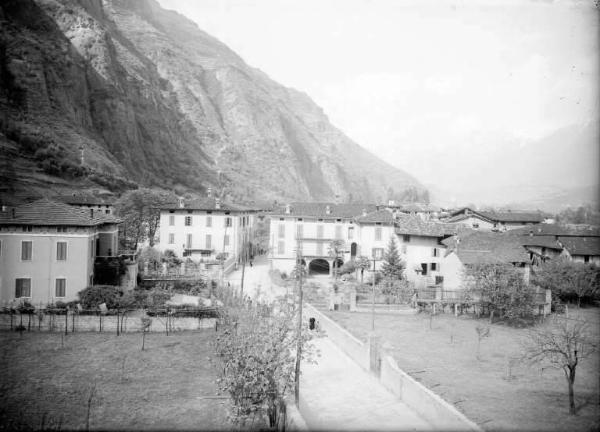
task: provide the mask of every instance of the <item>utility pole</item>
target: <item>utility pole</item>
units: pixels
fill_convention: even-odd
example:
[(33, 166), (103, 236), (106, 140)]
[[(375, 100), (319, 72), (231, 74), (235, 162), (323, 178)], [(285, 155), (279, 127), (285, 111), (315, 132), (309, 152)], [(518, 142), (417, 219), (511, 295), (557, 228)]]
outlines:
[(240, 289), (240, 296), (243, 297), (244, 281), (245, 272), (246, 258), (247, 251), (246, 236), (246, 229), (244, 226), (242, 233), (243, 238), (242, 247), (242, 271)]
[(298, 315), (297, 338), (297, 348), (295, 370), (295, 400), (296, 406), (299, 406), (299, 389), (300, 367), (301, 358), (302, 340), (302, 314), (303, 302), (302, 279), (303, 268), (302, 267), (302, 253), (300, 239), (297, 242), (297, 263), (298, 277), (299, 299), (299, 311)]
[(372, 290), (372, 300), (371, 321), (371, 331), (374, 331), (375, 327), (375, 276), (376, 278), (375, 272), (375, 268), (376, 260), (374, 256), (373, 258), (373, 269)]

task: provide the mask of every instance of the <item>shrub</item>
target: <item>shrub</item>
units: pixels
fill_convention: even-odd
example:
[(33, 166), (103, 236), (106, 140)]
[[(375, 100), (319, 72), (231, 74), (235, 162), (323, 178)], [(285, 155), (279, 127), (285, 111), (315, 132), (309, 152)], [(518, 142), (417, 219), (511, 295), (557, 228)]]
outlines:
[(119, 298), (123, 295), (121, 290), (115, 286), (107, 285), (94, 285), (94, 286), (86, 288), (78, 293), (81, 303), (84, 309), (93, 309), (98, 308), (100, 304), (105, 303), (108, 309), (112, 309), (118, 306), (119, 302)]

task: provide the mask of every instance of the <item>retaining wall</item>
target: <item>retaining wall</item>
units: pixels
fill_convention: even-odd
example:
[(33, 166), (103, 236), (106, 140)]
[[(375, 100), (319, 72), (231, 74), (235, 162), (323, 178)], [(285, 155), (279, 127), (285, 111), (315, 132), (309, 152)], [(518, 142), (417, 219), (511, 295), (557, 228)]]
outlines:
[[(433, 426), (442, 430), (481, 431), (482, 429), (469, 419), (452, 405), (401, 370), (394, 359), (388, 355), (384, 355), (381, 362), (381, 370), (378, 378), (383, 386), (389, 390), (410, 408), (420, 415)], [(338, 324), (308, 304), (305, 309), (308, 317), (315, 317), (319, 322), (320, 327), (326, 331), (328, 337), (355, 362), (365, 370), (371, 370), (370, 353), (370, 345), (359, 340)], [(299, 405), (302, 413), (302, 398)]]
[(343, 351), (354, 361), (365, 370), (369, 370), (369, 354), (368, 345), (358, 339), (346, 330), (309, 304), (305, 304), (305, 313), (308, 318), (312, 317), (316, 318), (321, 329), (325, 331), (328, 337)]

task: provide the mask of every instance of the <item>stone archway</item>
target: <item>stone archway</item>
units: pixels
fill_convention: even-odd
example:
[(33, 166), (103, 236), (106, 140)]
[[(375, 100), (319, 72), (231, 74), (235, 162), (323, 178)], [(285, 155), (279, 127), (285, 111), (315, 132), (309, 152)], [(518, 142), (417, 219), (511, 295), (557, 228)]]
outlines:
[(308, 271), (309, 269), (309, 274), (314, 275), (330, 275), (330, 263), (326, 260), (321, 258), (317, 258), (310, 261)]

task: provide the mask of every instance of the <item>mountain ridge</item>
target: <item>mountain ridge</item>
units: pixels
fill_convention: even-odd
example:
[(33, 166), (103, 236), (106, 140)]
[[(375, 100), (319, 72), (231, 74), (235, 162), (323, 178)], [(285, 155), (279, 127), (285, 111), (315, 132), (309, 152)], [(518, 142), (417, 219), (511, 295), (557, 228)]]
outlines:
[[(74, 1), (68, 0), (10, 0), (2, 7), (0, 19), (8, 23), (2, 35), (4, 87), (10, 79), (23, 100), (10, 99), (8, 91), (0, 92), (0, 105), (7, 109), (0, 128), (8, 140), (17, 143), (17, 151), (5, 165), (29, 160), (46, 174), (72, 172), (73, 182), (78, 187), (104, 186), (124, 189), (138, 185), (189, 189), (200, 192), (210, 187), (226, 192), (232, 199), (380, 201), (390, 198), (426, 199), (426, 189), (413, 177), (379, 159), (351, 140), (331, 124), (322, 110), (304, 93), (278, 84), (258, 69), (248, 66), (241, 57), (177, 12), (164, 10), (153, 0)], [(80, 146), (85, 149), (85, 170), (77, 164)], [(23, 141), (34, 141), (31, 151), (24, 151)], [(50, 152), (54, 158), (39, 159), (44, 152)], [(62, 159), (69, 161), (63, 172)], [(44, 22), (44, 29), (32, 24)], [(19, 187), (18, 175), (12, 186)], [(28, 66), (19, 68), (19, 60)]]

